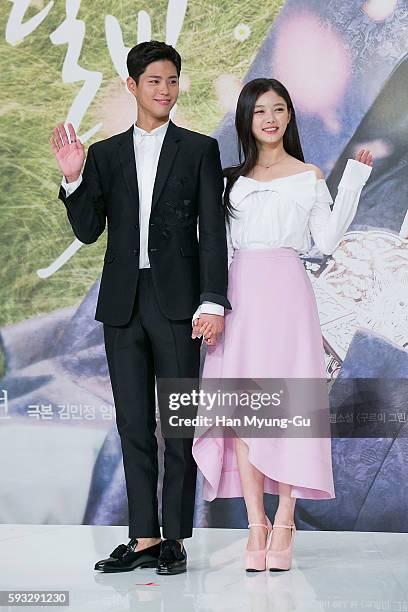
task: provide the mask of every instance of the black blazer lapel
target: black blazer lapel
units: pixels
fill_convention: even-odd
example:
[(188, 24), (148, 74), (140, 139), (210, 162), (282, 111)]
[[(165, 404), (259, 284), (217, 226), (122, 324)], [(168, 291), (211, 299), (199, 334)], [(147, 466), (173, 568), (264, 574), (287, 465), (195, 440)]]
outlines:
[(168, 176), (178, 151), (181, 138), (181, 130), (170, 120), (162, 146), (159, 158), (153, 192), (152, 201), (152, 210), (156, 203), (165, 185)]
[(136, 216), (138, 219), (139, 213), (139, 197), (137, 176), (134, 146), (134, 138), (133, 136), (134, 130), (133, 124), (126, 132), (124, 132), (118, 147), (119, 151), (119, 156), (125, 181), (131, 197), (132, 201), (135, 205)]

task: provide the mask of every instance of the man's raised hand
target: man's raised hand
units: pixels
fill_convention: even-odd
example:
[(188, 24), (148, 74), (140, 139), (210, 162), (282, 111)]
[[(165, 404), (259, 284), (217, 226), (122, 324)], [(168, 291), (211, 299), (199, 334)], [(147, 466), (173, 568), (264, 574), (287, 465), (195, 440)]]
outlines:
[(70, 142), (63, 123), (59, 123), (54, 129), (50, 139), (50, 145), (57, 161), (59, 167), (68, 182), (72, 182), (78, 179), (81, 172), (85, 156), (84, 146), (77, 137), (72, 123), (68, 123), (68, 127), (70, 136)]

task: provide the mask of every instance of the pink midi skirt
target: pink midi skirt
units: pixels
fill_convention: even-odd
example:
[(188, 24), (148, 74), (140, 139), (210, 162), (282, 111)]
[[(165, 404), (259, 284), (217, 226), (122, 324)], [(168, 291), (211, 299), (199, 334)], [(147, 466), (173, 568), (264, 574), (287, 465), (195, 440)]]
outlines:
[[(207, 347), (202, 378), (326, 378), (322, 337), (316, 301), (310, 280), (298, 254), (293, 248), (279, 247), (265, 250), (236, 250), (229, 271), (228, 297), (232, 307), (225, 315), (225, 328), (215, 347)], [(330, 438), (242, 438), (248, 446), (248, 459), (264, 476), (264, 492), (278, 494), (278, 482), (290, 484), (292, 497), (310, 499), (327, 499), (335, 497), (333, 480)], [(235, 440), (231, 437), (212, 437), (208, 431), (193, 440), (193, 456), (204, 478), (203, 495), (205, 500), (243, 496), (235, 452)], [(327, 401), (327, 417), (329, 420), (329, 410)]]

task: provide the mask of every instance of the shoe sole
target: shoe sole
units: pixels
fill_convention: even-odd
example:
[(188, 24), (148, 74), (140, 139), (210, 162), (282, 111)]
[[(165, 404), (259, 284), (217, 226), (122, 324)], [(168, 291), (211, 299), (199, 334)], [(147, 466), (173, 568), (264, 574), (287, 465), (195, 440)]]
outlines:
[(132, 571), (139, 568), (141, 569), (146, 568), (157, 568), (158, 560), (146, 560), (142, 561), (131, 567), (125, 568), (102, 568), (94, 568), (95, 570), (100, 571), (104, 573), (119, 573), (123, 572)]
[(187, 571), (187, 570), (185, 567), (184, 569), (168, 571), (169, 570), (165, 571), (156, 569), (156, 574), (161, 575), (174, 575), (183, 573)]

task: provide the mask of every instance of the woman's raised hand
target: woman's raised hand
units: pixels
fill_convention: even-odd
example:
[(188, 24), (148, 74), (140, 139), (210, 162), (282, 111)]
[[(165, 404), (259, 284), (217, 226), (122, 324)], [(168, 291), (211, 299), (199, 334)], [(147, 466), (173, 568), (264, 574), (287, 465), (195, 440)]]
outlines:
[(365, 149), (361, 149), (357, 154), (355, 158), (356, 160), (369, 166), (373, 166), (374, 158), (372, 154), (369, 150)]
[(50, 139), (50, 145), (61, 171), (69, 183), (76, 180), (80, 176), (85, 156), (84, 146), (77, 137), (72, 123), (68, 123), (68, 127), (70, 135), (70, 143), (67, 135), (64, 124), (60, 122), (54, 129)]

